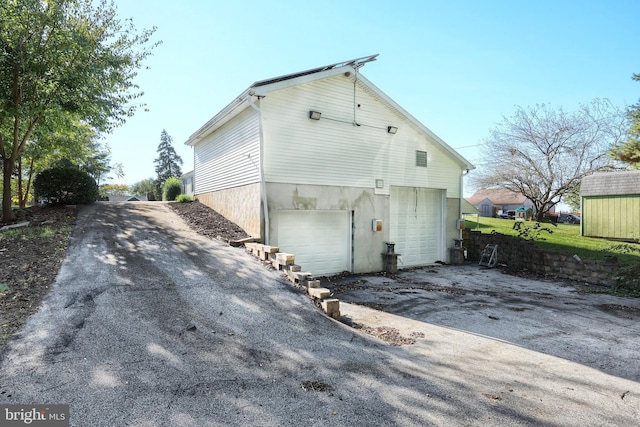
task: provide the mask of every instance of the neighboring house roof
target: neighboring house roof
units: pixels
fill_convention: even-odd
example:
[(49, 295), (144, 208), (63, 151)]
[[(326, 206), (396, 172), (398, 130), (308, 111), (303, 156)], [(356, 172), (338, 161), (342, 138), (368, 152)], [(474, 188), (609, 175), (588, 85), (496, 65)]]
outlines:
[(619, 195), (640, 195), (640, 171), (622, 171), (616, 172), (597, 173), (586, 177), (582, 179), (580, 191), (581, 197), (596, 196)]
[(194, 175), (194, 171), (192, 170), (190, 171), (185, 173), (179, 178), (182, 180), (187, 179), (185, 178), (193, 177)]
[[(250, 106), (258, 108), (254, 103), (264, 97), (268, 96), (270, 92), (341, 74), (357, 72), (364, 64), (376, 60), (377, 54), (311, 69), (306, 71), (298, 72), (256, 82), (249, 87), (192, 135), (184, 144), (194, 146)], [(384, 93), (372, 83), (358, 73), (357, 81), (384, 105), (401, 116), (405, 117), (408, 121), (430, 137), (462, 165), (464, 169), (470, 170), (475, 168), (472, 164)]]
[(486, 199), (490, 200), (495, 205), (508, 205), (523, 204), (528, 200), (524, 195), (505, 189), (479, 189), (473, 196), (465, 199), (471, 204), (476, 206)]
[(109, 201), (115, 202), (134, 201), (147, 201), (147, 198), (144, 196), (128, 195), (124, 195), (126, 196), (109, 196)]
[(462, 213), (465, 214), (479, 214), (480, 212), (475, 206), (470, 203), (465, 199), (463, 199), (462, 202)]

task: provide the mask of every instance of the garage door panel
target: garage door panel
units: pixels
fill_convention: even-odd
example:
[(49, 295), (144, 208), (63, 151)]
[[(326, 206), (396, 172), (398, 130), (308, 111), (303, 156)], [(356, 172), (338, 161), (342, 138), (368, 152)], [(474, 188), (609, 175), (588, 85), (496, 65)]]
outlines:
[(424, 265), (440, 260), (441, 256), (441, 243), (440, 232), (442, 219), (442, 190), (419, 188), (396, 187), (391, 189), (391, 222), (390, 237), (396, 244), (396, 252), (401, 253), (400, 266), (405, 267)]
[(278, 211), (278, 245), (281, 251), (295, 254), (296, 264), (301, 265), (304, 270), (316, 275), (337, 273), (350, 270), (350, 244), (351, 240), (350, 233), (350, 216), (348, 211), (298, 210), (294, 211)]

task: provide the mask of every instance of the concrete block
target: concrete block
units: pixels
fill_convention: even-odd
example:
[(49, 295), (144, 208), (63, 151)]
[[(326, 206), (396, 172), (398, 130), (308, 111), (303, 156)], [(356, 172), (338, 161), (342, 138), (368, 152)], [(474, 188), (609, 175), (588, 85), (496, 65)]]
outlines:
[(318, 280), (309, 280), (307, 283), (307, 287), (310, 288), (316, 288), (320, 287), (320, 281)]
[(258, 244), (256, 243), (247, 243), (245, 244), (245, 248), (248, 252), (253, 253), (254, 253), (255, 249), (256, 251), (257, 249)]
[(288, 269), (286, 274), (289, 279), (292, 283), (302, 283), (312, 277), (312, 274), (307, 272), (301, 272)]
[(302, 268), (301, 266), (297, 265), (293, 264), (295, 265), (292, 265), (288, 266), (290, 271), (295, 272), (301, 272)]
[(295, 262), (295, 255), (293, 254), (283, 253), (280, 252), (276, 253), (276, 260), (278, 264), (285, 265), (293, 265)]
[(309, 288), (308, 291), (309, 295), (314, 298), (319, 299), (324, 299), (329, 297), (331, 293), (329, 289), (325, 288), (317, 287), (319, 288)]
[(336, 320), (340, 320), (340, 307), (338, 299), (330, 298), (331, 299), (326, 299), (321, 302), (322, 307), (326, 314), (330, 317)]
[(275, 246), (263, 245), (263, 250), (268, 253), (270, 254), (274, 254), (278, 252), (279, 252), (279, 248)]

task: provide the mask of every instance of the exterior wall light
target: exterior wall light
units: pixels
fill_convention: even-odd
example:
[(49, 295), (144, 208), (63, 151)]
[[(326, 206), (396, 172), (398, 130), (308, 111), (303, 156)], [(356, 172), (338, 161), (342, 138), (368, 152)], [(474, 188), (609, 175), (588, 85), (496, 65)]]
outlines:
[(320, 120), (321, 116), (321, 112), (315, 111), (309, 111), (309, 118), (313, 120)]
[(387, 132), (390, 134), (396, 134), (398, 129), (399, 128), (392, 126), (388, 126), (387, 128)]

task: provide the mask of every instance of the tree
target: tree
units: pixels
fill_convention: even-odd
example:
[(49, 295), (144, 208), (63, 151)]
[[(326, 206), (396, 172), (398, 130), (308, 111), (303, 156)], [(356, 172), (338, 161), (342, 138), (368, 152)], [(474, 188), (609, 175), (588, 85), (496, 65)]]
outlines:
[(542, 221), (543, 215), (571, 191), (577, 189), (582, 178), (595, 172), (615, 169), (615, 163), (606, 155), (609, 148), (621, 141), (627, 130), (626, 115), (606, 100), (597, 99), (586, 105), (582, 105), (575, 113), (568, 113), (561, 109), (555, 110), (545, 105), (538, 105), (525, 109), (518, 107), (515, 114), (509, 118), (504, 117), (501, 123), (491, 131), (490, 137), (485, 140), (485, 163), (474, 179), (478, 186), (490, 188), (505, 188), (523, 195), (533, 202), (536, 220)]
[[(634, 169), (640, 169), (640, 101), (638, 103), (628, 109), (628, 117), (631, 123), (631, 124), (626, 141), (615, 145), (610, 152), (611, 157), (615, 159), (631, 165)], [(637, 81), (640, 81), (640, 74), (634, 74), (632, 78)]]
[(173, 177), (179, 177), (182, 175), (181, 168), (183, 162), (180, 156), (176, 152), (172, 144), (173, 141), (171, 136), (164, 129), (161, 133), (161, 141), (157, 149), (158, 158), (153, 161), (156, 165), (155, 169), (157, 176), (157, 184), (161, 189), (167, 179)]
[[(142, 196), (146, 195), (149, 193), (154, 193), (154, 197), (157, 190), (153, 178), (149, 178), (138, 182), (134, 184), (130, 187), (131, 192), (135, 195)], [(160, 195), (158, 193), (158, 198)]]
[(55, 123), (67, 114), (72, 114), (97, 131), (107, 131), (120, 124), (140, 106), (132, 102), (141, 95), (133, 81), (140, 67), (157, 43), (148, 43), (155, 29), (137, 32), (130, 20), (125, 24), (117, 18), (114, 2), (105, 0), (60, 0), (52, 1), (30, 0), (4, 0), (0, 5), (0, 153), (2, 157), (3, 181), (3, 218), (6, 222), (14, 217), (11, 207), (11, 179), (18, 159), (29, 142), (36, 144), (40, 141), (31, 137), (39, 126)]
[(105, 184), (99, 188), (99, 193), (101, 197), (116, 196), (124, 196), (129, 195), (130, 191), (129, 187), (125, 184), (119, 184)]

